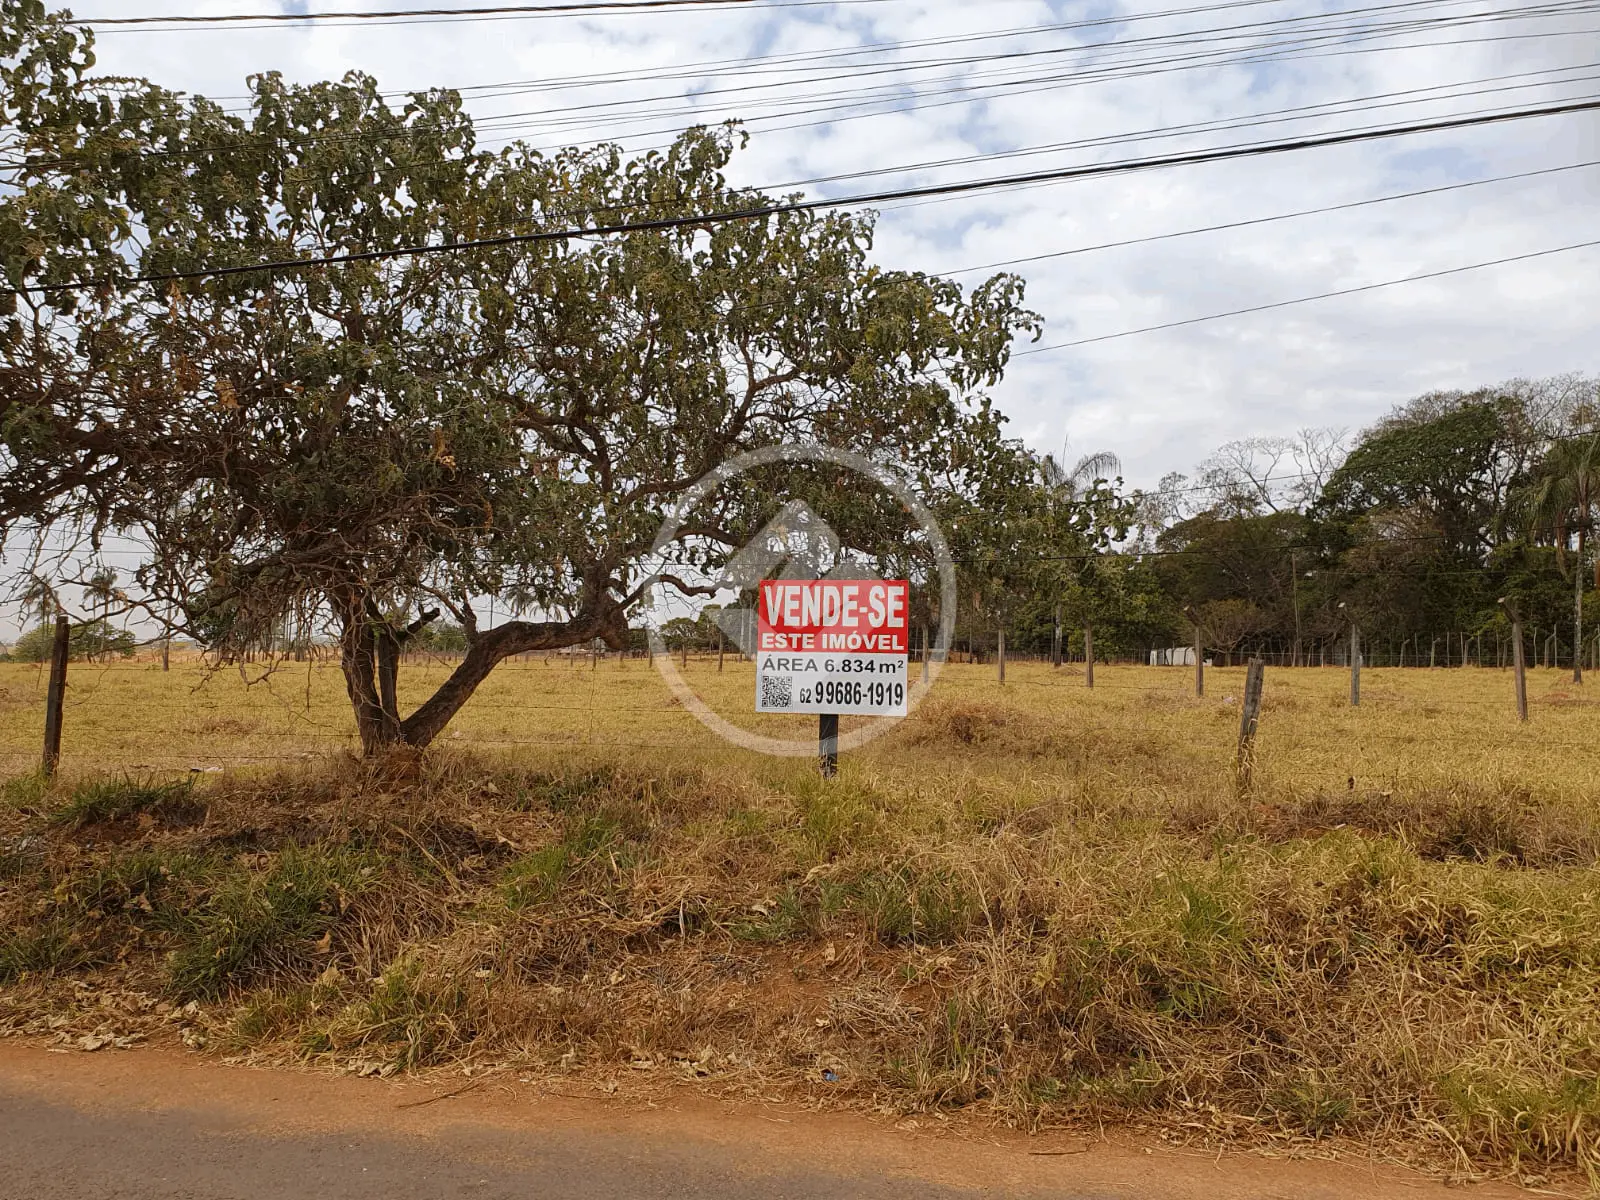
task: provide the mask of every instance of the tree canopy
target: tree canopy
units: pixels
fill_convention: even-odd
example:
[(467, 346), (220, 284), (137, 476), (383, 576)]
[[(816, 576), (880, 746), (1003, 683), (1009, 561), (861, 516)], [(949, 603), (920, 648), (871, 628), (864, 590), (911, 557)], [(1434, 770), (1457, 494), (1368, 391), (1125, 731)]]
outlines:
[[(679, 493), (730, 457), (755, 446), (810, 440), (905, 465), (924, 494), (957, 508), (982, 495), (993, 466), (1016, 456), (983, 392), (1001, 378), (1014, 337), (1037, 329), (1017, 276), (1000, 275), (970, 292), (943, 279), (872, 264), (872, 215), (802, 213), (604, 236), (509, 242), (469, 251), (410, 254), (417, 247), (764, 207), (771, 198), (730, 185), (724, 173), (741, 139), (733, 129), (690, 129), (668, 150), (629, 158), (609, 145), (545, 155), (520, 145), (483, 152), (454, 92), (423, 92), (391, 105), (370, 76), (303, 86), (255, 76), (247, 115), (144, 82), (95, 79), (89, 37), (30, 3), (5, 9), (7, 132), (14, 192), (0, 201), (0, 250), (9, 283), (28, 290), (3, 319), (0, 525), (135, 534), (151, 551), (127, 589), (226, 656), (264, 643), (286, 617), (332, 619), (363, 744), (430, 742), (498, 661), (521, 652), (628, 638), (628, 614), (654, 584), (691, 590), (769, 516), (777, 479), (759, 473), (704, 506), (660, 561), (649, 561), (656, 533)], [(785, 476), (862, 555), (904, 553), (906, 516), (837, 472), (814, 466)], [(398, 648), (443, 609), (464, 629), (470, 648), (450, 680), (412, 714), (395, 707)], [(479, 629), (472, 598), (499, 593), (542, 616)], [(351, 254), (359, 261), (263, 270), (254, 267)], [(87, 278), (104, 281), (89, 291), (39, 289)]]

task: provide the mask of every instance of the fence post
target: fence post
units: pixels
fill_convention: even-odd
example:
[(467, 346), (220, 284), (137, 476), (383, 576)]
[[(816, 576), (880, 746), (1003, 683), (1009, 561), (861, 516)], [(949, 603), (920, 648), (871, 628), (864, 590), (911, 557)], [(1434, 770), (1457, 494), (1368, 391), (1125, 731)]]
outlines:
[(1358, 625), (1352, 621), (1350, 639), (1350, 666), (1351, 670), (1350, 703), (1352, 707), (1360, 707), (1361, 652), (1360, 633)]
[(56, 618), (47, 695), (42, 770), (45, 777), (53, 777), (59, 764), (67, 670), (70, 645), (70, 626), (68, 618), (63, 615)]
[(1528, 721), (1525, 663), (1520, 616), (1514, 604), (1507, 598), (1502, 598), (1499, 602), (1510, 620), (1512, 631), (1513, 668), (1514, 672), (1516, 696), (1519, 720), (1524, 723)]
[(819, 756), (821, 773), (824, 778), (831, 779), (837, 775), (838, 761), (839, 718), (838, 714), (821, 714), (819, 718)]
[(1248, 661), (1247, 675), (1243, 700), (1236, 766), (1236, 776), (1240, 792), (1248, 792), (1252, 786), (1255, 754), (1254, 744), (1257, 731), (1264, 683), (1265, 663), (1260, 657), (1253, 657)]
[(1092, 623), (1086, 621), (1084, 629), (1086, 661), (1086, 684), (1089, 689), (1093, 689), (1095, 685), (1093, 638)]
[(1197, 698), (1204, 698), (1203, 631), (1197, 615), (1192, 607), (1186, 605), (1183, 609), (1184, 614), (1189, 618), (1194, 628), (1193, 648), (1195, 663), (1195, 693)]

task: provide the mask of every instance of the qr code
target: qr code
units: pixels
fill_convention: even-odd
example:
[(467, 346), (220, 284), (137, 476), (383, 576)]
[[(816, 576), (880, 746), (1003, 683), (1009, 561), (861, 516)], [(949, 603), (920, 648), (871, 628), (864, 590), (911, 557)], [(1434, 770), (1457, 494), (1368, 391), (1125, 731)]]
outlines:
[(788, 708), (793, 706), (793, 678), (788, 676), (765, 676), (761, 677), (761, 708)]

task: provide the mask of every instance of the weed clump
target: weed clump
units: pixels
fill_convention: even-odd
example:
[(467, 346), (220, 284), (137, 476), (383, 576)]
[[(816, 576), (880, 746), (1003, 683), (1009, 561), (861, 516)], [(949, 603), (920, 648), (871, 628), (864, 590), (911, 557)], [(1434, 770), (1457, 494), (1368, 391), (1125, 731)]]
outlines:
[(181, 998), (214, 998), (253, 974), (282, 976), (304, 970), (329, 951), (332, 932), (356, 897), (370, 886), (376, 869), (372, 858), (343, 849), (287, 847), (277, 855), (270, 868), (260, 873), (241, 866), (220, 877), (203, 901), (176, 919), (176, 944), (169, 961), (169, 986)]
[(378, 1051), (389, 1068), (408, 1069), (430, 1065), (470, 1047), (474, 1037), (467, 983), (458, 973), (425, 964), (417, 955), (408, 954), (395, 961), (374, 982), (369, 996), (342, 1009), (331, 1021), (307, 1035), (307, 1049), (314, 1053), (347, 1053), (355, 1050)]
[(145, 814), (170, 824), (193, 824), (204, 818), (205, 806), (194, 794), (192, 783), (188, 780), (162, 781), (125, 776), (95, 779), (79, 785), (64, 806), (52, 813), (50, 819), (53, 824), (74, 830), (123, 820)]

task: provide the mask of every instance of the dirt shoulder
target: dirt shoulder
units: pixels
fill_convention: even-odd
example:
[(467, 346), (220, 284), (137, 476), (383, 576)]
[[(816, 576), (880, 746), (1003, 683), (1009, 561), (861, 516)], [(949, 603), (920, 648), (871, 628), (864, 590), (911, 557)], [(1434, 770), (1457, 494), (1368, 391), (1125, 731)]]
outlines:
[[(1228, 1200), (1261, 1197), (1424, 1197), (1450, 1190), (1421, 1176), (1368, 1162), (1295, 1161), (1250, 1155), (1205, 1155), (1123, 1139), (1046, 1134), (1031, 1137), (935, 1121), (895, 1126), (852, 1115), (817, 1114), (776, 1105), (737, 1106), (683, 1094), (647, 1101), (577, 1097), (509, 1079), (386, 1080), (229, 1067), (172, 1051), (71, 1053), (0, 1041), (0, 1104), (15, 1152), (12, 1186), (37, 1187), (26, 1194), (70, 1198), (102, 1194), (102, 1178), (114, 1171), (121, 1195), (136, 1197), (197, 1194), (248, 1197), (297, 1194), (300, 1173), (325, 1196), (511, 1194), (526, 1181), (539, 1180), (542, 1195), (623, 1194), (666, 1196), (1088, 1196)], [(1530, 1195), (1499, 1183), (1473, 1187), (1485, 1199)]]

